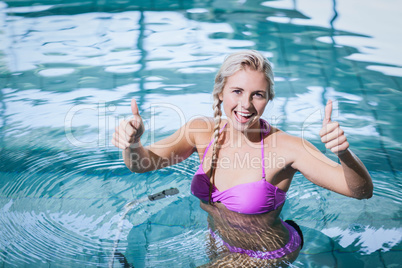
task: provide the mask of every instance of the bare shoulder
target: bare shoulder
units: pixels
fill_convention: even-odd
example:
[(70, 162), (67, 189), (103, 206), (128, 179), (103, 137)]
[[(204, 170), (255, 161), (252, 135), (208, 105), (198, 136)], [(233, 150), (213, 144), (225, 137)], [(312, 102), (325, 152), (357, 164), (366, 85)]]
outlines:
[(209, 140), (212, 135), (214, 126), (214, 122), (213, 118), (204, 116), (200, 117), (198, 117), (190, 120), (186, 125), (187, 131), (190, 135), (194, 141), (197, 148), (201, 145), (208, 143)]
[(192, 119), (187, 123), (187, 127), (190, 129), (194, 129), (195, 130), (199, 129), (200, 130), (213, 129), (213, 126), (214, 122), (213, 118), (204, 116), (200, 116)]
[(273, 148), (281, 155), (286, 157), (290, 162), (294, 162), (302, 153), (303, 151), (310, 150), (317, 150), (311, 143), (304, 139), (300, 137), (292, 135), (286, 132), (274, 127), (272, 127), (271, 133), (265, 138), (267, 142), (271, 144), (272, 148)]
[[(212, 138), (214, 131), (215, 122), (213, 118), (204, 116), (202, 117), (198, 117), (191, 120), (187, 123), (187, 130), (192, 136), (194, 140), (197, 147), (206, 147), (209, 143)], [(222, 120), (220, 124), (220, 128), (222, 128), (226, 122), (226, 120)]]
[(271, 138), (276, 150), (279, 154), (287, 159), (289, 164), (291, 164), (294, 169), (299, 170), (303, 170), (307, 166), (314, 163), (318, 165), (325, 164), (332, 167), (339, 166), (339, 165), (328, 158), (322, 153), (311, 143), (305, 139), (287, 133), (278, 129), (272, 132), (272, 138)]
[(286, 132), (275, 127), (272, 127), (270, 134), (264, 139), (276, 141), (275, 142), (277, 143), (274, 145), (284, 148), (291, 148), (298, 147), (302, 145), (304, 141), (302, 138), (292, 135)]
[[(190, 120), (187, 124), (187, 128), (192, 130), (193, 131), (197, 132), (197, 130), (198, 130), (203, 133), (213, 133), (214, 128), (215, 126), (215, 122), (213, 118), (211, 117), (201, 116), (203, 117), (198, 117)], [(220, 123), (220, 128), (221, 128), (227, 123), (227, 119), (222, 119)]]

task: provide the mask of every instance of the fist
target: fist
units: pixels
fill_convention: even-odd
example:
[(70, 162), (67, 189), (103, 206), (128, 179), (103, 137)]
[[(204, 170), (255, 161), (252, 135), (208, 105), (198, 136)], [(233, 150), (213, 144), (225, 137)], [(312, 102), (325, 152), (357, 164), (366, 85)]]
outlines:
[(133, 98), (131, 102), (131, 107), (133, 118), (129, 120), (125, 120), (121, 121), (118, 127), (117, 126), (113, 135), (112, 142), (113, 145), (121, 149), (127, 149), (130, 145), (138, 142), (141, 136), (144, 132), (144, 127), (142, 119), (139, 114), (138, 107), (136, 102)]
[(338, 122), (331, 121), (332, 105), (332, 101), (328, 99), (325, 109), (325, 114), (321, 130), (320, 131), (321, 140), (325, 145), (326, 148), (331, 150), (332, 152), (337, 154), (342, 152), (349, 148), (349, 144), (343, 130), (340, 127)]

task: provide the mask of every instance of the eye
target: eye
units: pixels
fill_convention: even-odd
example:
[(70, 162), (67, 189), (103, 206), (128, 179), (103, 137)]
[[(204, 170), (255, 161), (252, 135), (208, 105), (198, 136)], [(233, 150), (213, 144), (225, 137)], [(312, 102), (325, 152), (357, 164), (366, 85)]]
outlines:
[(258, 98), (265, 98), (265, 94), (257, 92), (257, 93), (254, 94), (254, 96), (256, 96)]
[(232, 91), (234, 92), (232, 93), (239, 94), (241, 93), (241, 90), (237, 89)]

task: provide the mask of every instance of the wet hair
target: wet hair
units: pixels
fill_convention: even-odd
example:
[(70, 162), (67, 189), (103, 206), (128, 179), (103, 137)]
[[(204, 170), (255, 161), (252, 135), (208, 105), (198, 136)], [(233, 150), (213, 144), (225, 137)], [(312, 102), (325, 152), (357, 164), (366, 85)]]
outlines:
[(221, 110), (221, 101), (219, 97), (223, 90), (228, 78), (237, 72), (246, 68), (264, 73), (268, 85), (267, 89), (268, 96), (268, 100), (272, 100), (274, 97), (274, 79), (271, 64), (262, 54), (254, 50), (245, 50), (247, 51), (242, 51), (231, 54), (225, 59), (215, 78), (215, 82), (213, 92), (213, 100), (214, 120), (215, 124), (214, 129), (214, 140), (212, 154), (212, 161), (210, 173), (210, 177), (212, 178), (212, 184), (210, 185), (209, 198), (209, 203), (212, 204), (211, 200), (212, 190), (215, 185), (214, 175), (214, 171), (216, 167), (217, 157), (217, 146), (222, 113)]

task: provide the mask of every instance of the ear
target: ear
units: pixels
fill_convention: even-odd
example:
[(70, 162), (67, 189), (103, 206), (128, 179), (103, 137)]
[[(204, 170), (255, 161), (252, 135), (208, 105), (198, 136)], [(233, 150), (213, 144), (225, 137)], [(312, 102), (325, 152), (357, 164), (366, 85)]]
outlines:
[(223, 102), (223, 92), (221, 92), (221, 94), (220, 92), (218, 96), (220, 101)]

